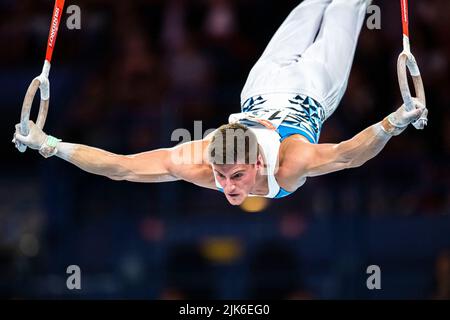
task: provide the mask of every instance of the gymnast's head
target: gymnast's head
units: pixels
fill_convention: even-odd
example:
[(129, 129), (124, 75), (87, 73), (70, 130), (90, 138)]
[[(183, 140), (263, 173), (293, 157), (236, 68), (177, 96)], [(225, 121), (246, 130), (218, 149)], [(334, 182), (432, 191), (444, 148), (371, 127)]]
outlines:
[(208, 160), (212, 165), (215, 177), (222, 188), (225, 195), (230, 204), (235, 205), (239, 205), (243, 203), (256, 184), (258, 173), (261, 169), (263, 165), (263, 160), (257, 140), (256, 135), (244, 125), (237, 123), (231, 123), (220, 127), (213, 133), (208, 149)]

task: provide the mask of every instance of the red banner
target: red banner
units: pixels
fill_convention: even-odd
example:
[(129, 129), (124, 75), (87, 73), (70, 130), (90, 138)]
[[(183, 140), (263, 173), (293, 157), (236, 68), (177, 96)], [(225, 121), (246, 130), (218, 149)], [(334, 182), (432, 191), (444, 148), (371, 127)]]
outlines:
[(47, 46), (46, 59), (47, 61), (51, 62), (51, 60), (57, 36), (60, 23), (61, 17), (63, 13), (64, 4), (65, 0), (56, 0), (52, 16), (49, 33)]
[(408, 0), (400, 0), (401, 4), (402, 22), (403, 30), (403, 34), (408, 37), (409, 37), (409, 27), (408, 8)]

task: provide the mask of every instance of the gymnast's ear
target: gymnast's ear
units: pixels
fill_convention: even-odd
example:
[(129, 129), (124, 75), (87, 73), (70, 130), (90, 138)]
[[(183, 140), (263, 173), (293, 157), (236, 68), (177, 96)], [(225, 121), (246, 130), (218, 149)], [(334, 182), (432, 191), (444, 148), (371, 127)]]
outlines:
[(256, 164), (256, 168), (258, 169), (263, 167), (263, 159), (261, 154), (258, 154)]

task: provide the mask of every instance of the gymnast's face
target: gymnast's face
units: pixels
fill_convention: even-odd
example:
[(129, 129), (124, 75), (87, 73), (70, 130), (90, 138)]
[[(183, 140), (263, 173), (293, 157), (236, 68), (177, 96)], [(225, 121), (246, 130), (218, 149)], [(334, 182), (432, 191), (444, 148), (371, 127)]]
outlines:
[(255, 185), (259, 164), (254, 164), (250, 165), (246, 164), (230, 164), (228, 165), (214, 165), (213, 167), (217, 180), (223, 189), (226, 197), (230, 204), (234, 205), (238, 205), (242, 204)]

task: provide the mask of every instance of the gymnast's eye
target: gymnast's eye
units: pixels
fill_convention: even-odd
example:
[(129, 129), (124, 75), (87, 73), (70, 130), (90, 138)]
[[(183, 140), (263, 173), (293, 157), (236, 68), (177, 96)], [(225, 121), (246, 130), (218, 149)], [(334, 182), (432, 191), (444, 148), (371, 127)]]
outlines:
[(241, 173), (239, 173), (233, 176), (234, 179), (238, 179), (242, 177), (244, 175)]

